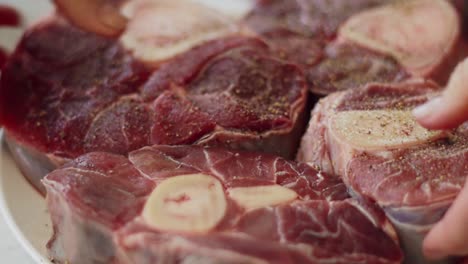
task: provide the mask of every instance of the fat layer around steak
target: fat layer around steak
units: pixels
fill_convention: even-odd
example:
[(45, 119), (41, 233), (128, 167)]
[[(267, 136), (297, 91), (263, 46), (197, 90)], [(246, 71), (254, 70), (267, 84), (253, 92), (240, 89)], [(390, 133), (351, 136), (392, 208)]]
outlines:
[[(273, 58), (270, 51), (262, 41), (244, 36), (240, 33), (230, 33), (226, 36), (207, 40), (199, 39), (189, 41), (190, 48), (170, 58), (148, 62), (137, 58), (130, 49), (117, 39), (105, 38), (79, 30), (58, 17), (51, 17), (28, 30), (3, 70), (0, 82), (0, 122), (4, 127), (14, 155), (23, 171), (40, 171), (92, 151), (105, 151), (121, 155), (150, 144), (193, 144), (226, 146), (231, 148), (263, 151), (287, 157), (293, 157), (306, 122), (304, 110), (307, 95), (304, 77), (299, 68)], [(154, 35), (147, 33), (149, 38), (163, 46), (152, 49), (162, 52), (167, 45), (166, 34), (175, 38), (176, 44), (184, 41), (184, 35), (178, 37), (156, 27)], [(41, 188), (39, 181), (43, 175), (27, 175), (37, 187)], [(134, 30), (124, 34), (127, 38), (139, 28), (134, 25)], [(203, 26), (201, 34), (210, 29)], [(181, 23), (180, 18), (174, 18), (175, 23)], [(197, 24), (190, 26), (197, 30)]]
[[(129, 154), (129, 158), (109, 153), (91, 153), (80, 157), (48, 175), (43, 181), (48, 191), (47, 200), (55, 232), (48, 245), (50, 256), (58, 263), (139, 263), (380, 263), (401, 263), (402, 256), (394, 230), (381, 212), (371, 205), (350, 199), (345, 186), (339, 179), (317, 171), (308, 165), (292, 162), (279, 157), (251, 152), (230, 151), (225, 149), (194, 146), (155, 146), (143, 148)], [(213, 215), (222, 215), (214, 224), (207, 225)], [(203, 230), (191, 225), (198, 219), (207, 219), (198, 224)], [(207, 180), (212, 182), (204, 187), (202, 183)], [(156, 215), (150, 214), (155, 209)], [(163, 217), (169, 217), (169, 222)]]
[(371, 84), (356, 90), (332, 94), (320, 101), (313, 111), (308, 130), (304, 136), (298, 156), (298, 160), (316, 165), (324, 172), (342, 176), (343, 180), (356, 196), (369, 198), (377, 202), (385, 211), (396, 227), (405, 250), (408, 263), (425, 263), (421, 251), (421, 241), (428, 230), (441, 218), (461, 189), (468, 174), (468, 134), (466, 123), (454, 131), (428, 131), (419, 126), (412, 118), (411, 109), (416, 106), (439, 94), (439, 87), (432, 82), (413, 80), (398, 85), (380, 84)]

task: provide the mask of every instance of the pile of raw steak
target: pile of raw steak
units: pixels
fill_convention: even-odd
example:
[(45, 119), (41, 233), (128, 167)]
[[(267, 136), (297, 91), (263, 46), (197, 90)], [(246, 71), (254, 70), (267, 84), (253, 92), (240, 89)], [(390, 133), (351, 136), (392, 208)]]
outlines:
[[(58, 12), (29, 29), (3, 68), (0, 83), (0, 122), (5, 129), (5, 138), (20, 169), (35, 187), (46, 193), (54, 234), (47, 246), (53, 263), (89, 264), (102, 263), (128, 264), (139, 263), (429, 263), (422, 255), (421, 240), (430, 228), (441, 218), (461, 189), (468, 174), (468, 122), (451, 131), (428, 131), (412, 119), (411, 109), (440, 94), (453, 68), (466, 54), (459, 12), (449, 0), (260, 0), (242, 17), (234, 17), (190, 0), (132, 0), (118, 2), (129, 22), (124, 31), (116, 37), (102, 36), (77, 28)], [(309, 116), (313, 104), (319, 96), (326, 96), (317, 103)]]

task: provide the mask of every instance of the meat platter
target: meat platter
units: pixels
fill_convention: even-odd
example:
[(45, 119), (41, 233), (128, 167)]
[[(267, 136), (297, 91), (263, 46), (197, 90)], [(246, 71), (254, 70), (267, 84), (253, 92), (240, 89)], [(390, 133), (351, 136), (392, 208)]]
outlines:
[[(45, 202), (41, 195), (23, 178), (19, 177), (7, 177), (7, 175), (21, 175), (21, 172), (16, 168), (15, 164), (4, 145), (2, 143), (2, 153), (0, 165), (1, 169), (0, 175), (1, 179), (1, 212), (6, 222), (21, 245), (36, 263), (50, 263), (44, 245), (51, 233), (51, 228), (50, 221), (48, 216)], [(34, 215), (34, 222), (30, 221), (30, 214)], [(18, 207), (18, 199), (24, 201)]]
[[(40, 194), (26, 181), (20, 177), (7, 177), (7, 175), (15, 175), (20, 176), (21, 174), (3, 142), (3, 129), (0, 133), (2, 138), (0, 162), (0, 175), (1, 181), (0, 186), (1, 190), (0, 207), (3, 218), (17, 240), (35, 263), (47, 264), (51, 263), (43, 246), (51, 232), (49, 219), (45, 203)], [(33, 23), (45, 15), (49, 13), (52, 8), (51, 4), (45, 1), (37, 4), (36, 8), (31, 8), (28, 1), (6, 0), (1, 3), (15, 8), (18, 12), (22, 14), (23, 22), (23, 27), (12, 29), (0, 29), (1, 47), (12, 51), (20, 38), (25, 26)], [(36, 221), (32, 222), (27, 219), (29, 214), (33, 214)], [(19, 199), (24, 201), (20, 206), (15, 202)]]
[[(119, 20), (109, 15), (111, 10), (91, 5), (80, 8), (98, 8), (107, 24), (86, 32), (88, 21), (76, 17), (65, 1), (55, 0), (59, 11), (30, 26), (3, 67), (0, 82), (0, 122), (3, 126), (1, 176), (3, 192), (2, 211), (20, 241), (37, 261), (59, 263), (363, 263), (431, 263), (424, 258), (421, 248), (422, 238), (447, 210), (461, 189), (468, 174), (468, 123), (449, 131), (430, 131), (415, 123), (410, 110), (439, 95), (456, 64), (466, 56), (459, 8), (450, 0), (358, 0), (350, 2), (335, 0), (256, 1), (154, 0), (114, 1), (128, 23), (119, 29)], [(457, 263), (455, 257), (433, 263)]]
[[(51, 264), (47, 252), (46, 245), (52, 233), (52, 227), (44, 198), (25, 178), (21, 176), (21, 172), (17, 167), (7, 147), (4, 143), (3, 131), (0, 128), (0, 211), (7, 224), (12, 231), (15, 237), (35, 263), (46, 264)], [(42, 17), (50, 13), (52, 8), (51, 4), (46, 1), (36, 5), (32, 6), (29, 0), (1, 0), (0, 4), (5, 4), (15, 7), (23, 16), (24, 25), (32, 24)], [(243, 14), (249, 6), (249, 1), (227, 1), (228, 5), (219, 5), (218, 1), (208, 0), (199, 0), (218, 9), (226, 8), (235, 16)], [(12, 50), (21, 36), (20, 30), (10, 30), (0, 29), (1, 44), (6, 48)], [(18, 206), (18, 200), (24, 201)], [(31, 215), (34, 215), (34, 221), (31, 221)]]

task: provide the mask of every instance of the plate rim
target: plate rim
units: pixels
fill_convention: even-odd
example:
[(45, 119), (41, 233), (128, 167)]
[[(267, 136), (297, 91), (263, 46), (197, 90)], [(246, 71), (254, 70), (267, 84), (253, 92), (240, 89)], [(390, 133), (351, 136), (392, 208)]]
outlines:
[[(34, 246), (30, 236), (26, 234), (25, 230), (15, 218), (16, 214), (11, 209), (12, 204), (9, 200), (8, 192), (4, 191), (8, 188), (6, 181), (7, 173), (4, 173), (4, 161), (10, 158), (17, 173), (12, 177), (21, 176), (23, 181), (22, 185), (28, 184), (25, 188), (30, 192), (37, 192), (37, 190), (24, 178), (12, 156), (4, 139), (4, 130), (0, 125), (0, 215), (4, 220), (8, 229), (12, 232), (12, 234), (22, 249), (31, 258), (33, 262), (44, 264), (53, 264), (49, 257), (40, 252), (38, 248)], [(228, 2), (228, 9), (230, 10), (225, 13), (228, 14), (233, 11), (231, 15), (235, 17), (247, 12), (253, 7), (254, 0), (240, 0), (232, 1), (232, 0)], [(18, 0), (11, 0), (4, 2), (22, 11), (27, 11), (35, 5), (29, 6), (24, 3), (27, 0), (20, 2), (14, 2)], [(217, 10), (222, 10), (227, 7), (221, 5), (215, 0), (194, 0)], [(41, 17), (33, 18), (27, 16), (28, 24), (34, 24), (34, 22), (39, 21)], [(46, 11), (43, 16), (48, 15), (52, 6), (43, 4)], [(45, 247), (47, 242), (50, 237), (48, 237), (43, 246)], [(27, 203), (30, 201), (17, 201)], [(27, 14), (31, 15), (33, 13), (30, 12)], [(7, 157), (2, 156), (7, 154)], [(26, 28), (22, 28), (21, 31)], [(45, 199), (43, 196), (41, 199)], [(47, 228), (52, 229), (52, 227)]]
[[(36, 249), (15, 220), (9, 204), (7, 200), (5, 189), (5, 177), (4, 173), (0, 173), (0, 213), (6, 224), (8, 228), (13, 234), (13, 235), (20, 245), (26, 252), (29, 257), (37, 263), (52, 264), (48, 257), (43, 255), (39, 252)], [(1, 150), (5, 150), (1, 155), (7, 154), (11, 156), (7, 147), (4, 141), (4, 131), (0, 127), (0, 138)], [(31, 185), (27, 183), (30, 190), (36, 192), (36, 191)], [(0, 163), (0, 170), (4, 166)], [(4, 157), (1, 157), (3, 161)], [(15, 166), (17, 168), (16, 163)]]

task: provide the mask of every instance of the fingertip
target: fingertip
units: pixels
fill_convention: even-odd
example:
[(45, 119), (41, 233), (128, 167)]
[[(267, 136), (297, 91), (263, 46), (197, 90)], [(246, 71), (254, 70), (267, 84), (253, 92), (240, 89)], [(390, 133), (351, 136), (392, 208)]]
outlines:
[(440, 232), (440, 230), (443, 230), (443, 225), (441, 228), (442, 223), (439, 223), (430, 231), (426, 237), (423, 242), (423, 252), (426, 258), (430, 259), (431, 260), (438, 260), (448, 256), (448, 254), (444, 249), (440, 247), (442, 245), (441, 240), (442, 242), (443, 234), (441, 237)]
[(467, 107), (460, 106), (456, 104), (451, 104), (441, 97), (437, 97), (428, 102), (413, 109), (412, 113), (417, 122), (424, 127), (428, 129), (436, 130), (451, 129), (455, 128), (461, 124), (468, 119), (467, 117), (468, 113), (463, 109)]
[(115, 32), (121, 32), (126, 26), (128, 22), (127, 18), (122, 15), (117, 7), (108, 3), (103, 5), (98, 9), (97, 14), (98, 12), (99, 21), (106, 27), (115, 34), (117, 33)]
[(119, 8), (106, 0), (82, 0), (78, 1), (68, 0), (53, 0), (58, 10), (74, 25), (84, 30), (105, 36), (112, 37), (116, 36), (122, 32), (126, 26), (127, 20), (120, 13)]
[(441, 97), (438, 97), (414, 109), (413, 114), (416, 120), (423, 126), (429, 129), (452, 129), (462, 124), (463, 122), (468, 121), (468, 91), (467, 87), (468, 79), (468, 59), (466, 59), (458, 65), (452, 74), (446, 88)]
[(424, 121), (431, 115), (432, 111), (430, 105), (431, 104), (426, 103), (424, 104), (419, 106), (413, 109), (412, 113), (418, 121)]
[(442, 111), (446, 111), (443, 108), (442, 98), (437, 97), (413, 109), (412, 113), (416, 120), (424, 127), (431, 129), (438, 129), (442, 125), (439, 117)]

